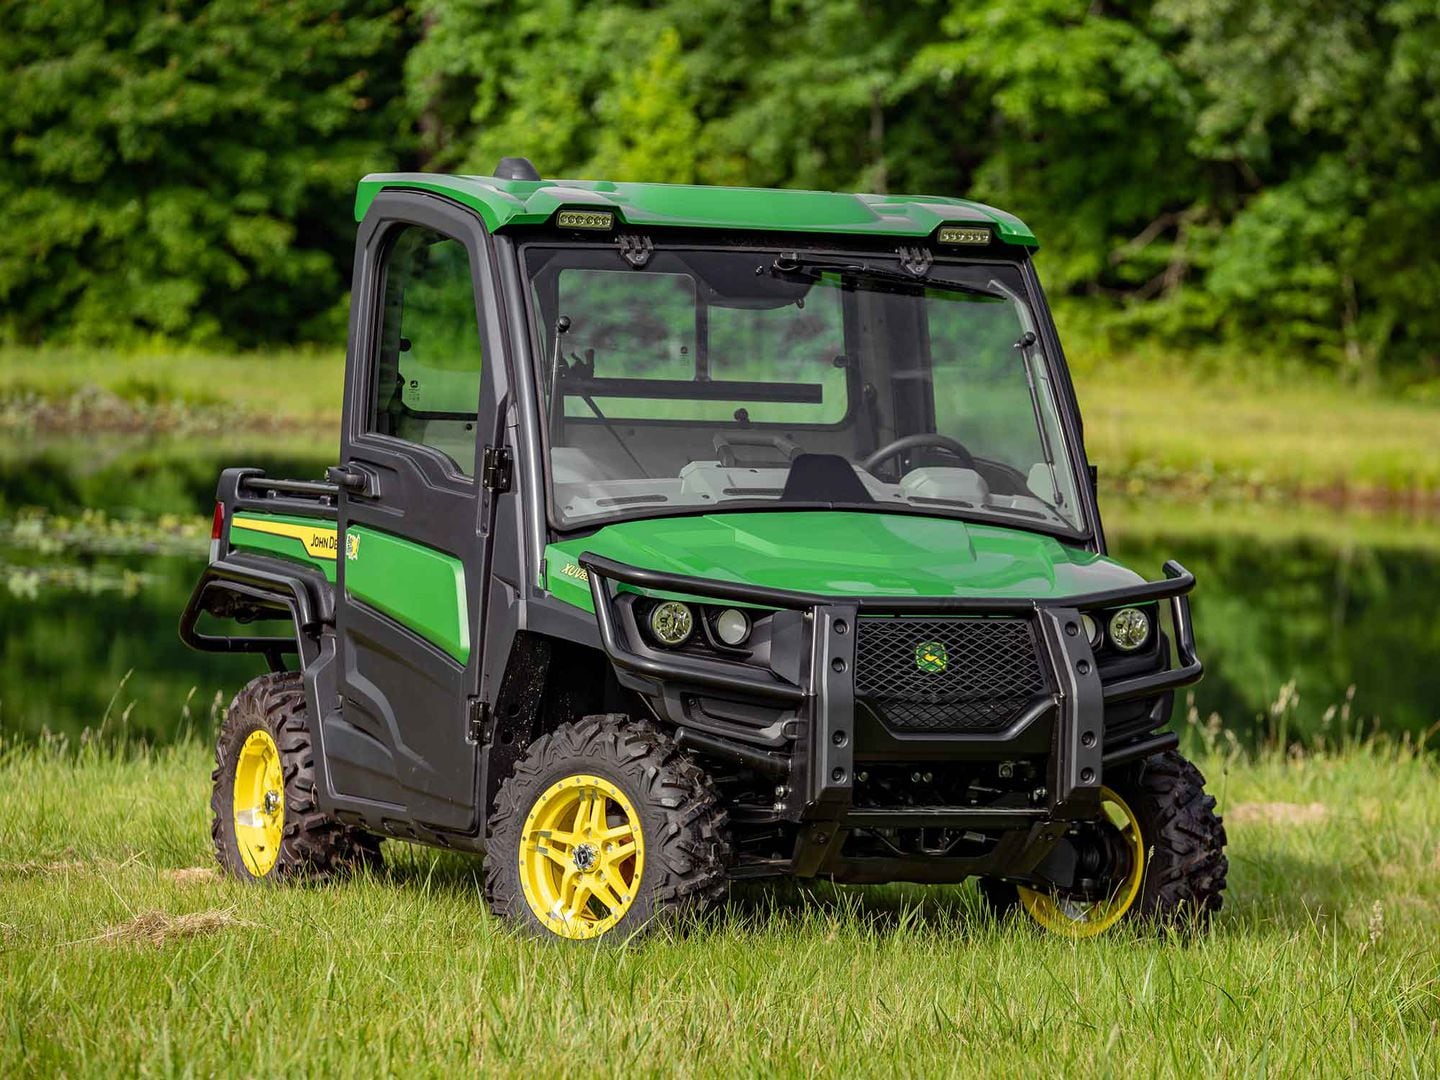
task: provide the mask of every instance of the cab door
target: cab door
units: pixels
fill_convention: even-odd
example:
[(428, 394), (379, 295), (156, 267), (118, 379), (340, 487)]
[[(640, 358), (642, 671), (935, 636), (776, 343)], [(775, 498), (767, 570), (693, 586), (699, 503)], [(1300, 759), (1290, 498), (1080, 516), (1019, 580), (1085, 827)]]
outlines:
[(479, 683), (486, 558), (482, 492), (476, 478), (495, 415), (493, 375), (487, 368), (486, 327), (497, 318), (493, 298), (477, 287), (487, 262), (487, 238), (474, 215), (441, 199), (420, 194), (387, 194), (378, 198), (365, 219), (357, 263), (340, 466), (331, 473), (340, 484), (337, 601), (340, 703), (323, 722), (323, 746), (334, 804), (386, 822), (411, 822), (432, 830), (472, 832), (477, 828), (477, 748), (468, 736), (470, 711)]

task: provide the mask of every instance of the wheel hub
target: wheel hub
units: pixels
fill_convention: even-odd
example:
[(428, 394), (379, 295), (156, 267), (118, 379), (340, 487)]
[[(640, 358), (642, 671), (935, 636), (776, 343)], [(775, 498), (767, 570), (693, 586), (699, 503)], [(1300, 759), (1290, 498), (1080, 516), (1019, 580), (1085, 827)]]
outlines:
[(1094, 903), (1110, 899), (1128, 880), (1135, 861), (1127, 836), (1107, 819), (1103, 822), (1087, 822), (1074, 829), (1065, 841), (1073, 847), (1076, 857), (1073, 883), (1059, 892), (1072, 903)]
[(575, 848), (573, 856), (573, 862), (576, 868), (582, 872), (589, 872), (595, 867), (598, 855), (596, 848), (591, 843), (582, 843)]

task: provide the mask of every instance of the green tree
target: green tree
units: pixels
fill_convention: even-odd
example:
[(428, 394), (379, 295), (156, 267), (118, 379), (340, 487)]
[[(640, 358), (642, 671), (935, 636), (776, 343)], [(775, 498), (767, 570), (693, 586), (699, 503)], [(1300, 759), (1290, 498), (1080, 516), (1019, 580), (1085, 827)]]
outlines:
[(1054, 285), (1094, 293), (1138, 291), (1149, 297), (1177, 287), (1184, 273), (1190, 210), (1204, 190), (1205, 174), (1186, 148), (1194, 100), (1167, 50), (1168, 37), (1147, 2), (1094, 4), (1063, 0), (981, 0), (956, 4), (941, 25), (943, 36), (920, 50), (909, 70), (910, 79), (944, 88), (957, 87), (966, 98), (988, 103), (979, 129), (981, 156), (969, 179), (973, 194), (1019, 213), (1035, 226), (1048, 252), (1047, 269)]
[(1266, 329), (1284, 342), (1299, 344), (1334, 358), (1361, 379), (1374, 380), (1383, 356), (1438, 358), (1440, 262), (1430, 237), (1440, 219), (1440, 8), (1426, 0), (1166, 0), (1160, 9), (1185, 36), (1178, 58), (1202, 102), (1188, 147), (1199, 160), (1236, 162), (1248, 183), (1216, 247), (1205, 285), (1229, 331)]
[(905, 4), (836, 0), (783, 0), (762, 4), (713, 0), (605, 3), (582, 0), (536, 0), (516, 11), (494, 0), (423, 0), (426, 35), (407, 60), (408, 83), (418, 109), (430, 118), (426, 146), (436, 166), (488, 171), (501, 155), (524, 153), (547, 175), (883, 190), (912, 177), (954, 180), (948, 152), (937, 138), (953, 105), (928, 90), (907, 95), (901, 77), (907, 60), (944, 8), (934, 0)]
[(14, 340), (133, 341), (150, 337), (244, 344), (308, 336), (327, 326), (348, 275), (351, 194), (359, 174), (404, 162), (412, 143), (399, 74), (408, 38), (404, 9), (384, 0), (328, 4), (317, 0), (106, 3), (95, 0), (59, 0), (48, 4), (6, 4), (0, 13), (0, 189), (7, 211), (6, 242), (0, 250), (0, 334)]
[(646, 176), (657, 182), (694, 182), (697, 175), (697, 137), (700, 125), (696, 113), (696, 102), (681, 64), (682, 48), (678, 32), (668, 26), (658, 35), (648, 56), (635, 71), (622, 73), (610, 90), (597, 101), (595, 110), (603, 126), (589, 166), (597, 176)]
[(0, 262), (0, 338), (126, 342), (153, 336), (243, 344), (338, 336), (357, 177), (397, 166), (487, 173), (502, 155), (526, 154), (545, 175), (970, 195), (1021, 213), (1042, 237), (1041, 267), (1053, 291), (1086, 300), (1110, 327), (1191, 344), (1225, 338), (1330, 364), (1360, 380), (1440, 364), (1440, 262), (1429, 239), (1440, 221), (1440, 10), (1432, 0), (418, 0), (353, 0), (337, 7), (310, 0), (145, 0), (127, 5), (58, 0), (0, 8), (0, 186), (11, 214)]
[(427, 119), (423, 149), (432, 168), (488, 173), (501, 156), (520, 154), (532, 158), (547, 176), (586, 176), (585, 165), (597, 152), (605, 122), (599, 102), (621, 91), (628, 74), (643, 70), (666, 26), (662, 12), (647, 11), (633, 5), (588, 3), (583, 0), (533, 0), (518, 7), (502, 0), (420, 0), (425, 35), (406, 61), (407, 86), (418, 110)]

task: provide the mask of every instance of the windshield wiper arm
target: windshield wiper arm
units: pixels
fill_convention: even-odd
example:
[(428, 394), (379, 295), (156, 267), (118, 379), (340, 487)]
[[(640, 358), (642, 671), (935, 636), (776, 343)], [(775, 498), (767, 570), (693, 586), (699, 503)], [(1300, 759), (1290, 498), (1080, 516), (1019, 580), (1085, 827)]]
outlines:
[(1037, 338), (1033, 331), (1026, 330), (1013, 347), (1020, 351), (1043, 457), (1051, 479), (1054, 504), (1051, 508), (1058, 512), (1058, 507), (1065, 505), (1064, 495), (1059, 484), (1058, 473), (1032, 368), (1033, 351)]
[[(555, 377), (559, 381), (551, 393), (556, 393), (563, 409), (564, 394), (558, 383), (570, 377), (579, 369), (586, 375), (593, 378), (594, 364), (594, 349), (586, 349), (586, 357), (582, 360), (579, 356), (572, 354), (573, 365), (567, 363), (561, 358), (559, 350), (559, 339), (557, 334), (556, 362)], [(622, 437), (589, 394), (581, 393), (578, 395), (604, 427), (614, 438), (622, 450), (629, 458), (643, 477), (647, 471)]]
[[(886, 266), (877, 266), (869, 263), (819, 258), (802, 258), (797, 254), (787, 253), (776, 257), (769, 267), (769, 273), (778, 276), (798, 277), (817, 282), (826, 273), (834, 273), (843, 277), (862, 278), (888, 283), (926, 286), (998, 300), (1007, 299), (1004, 295), (981, 287), (958, 282), (923, 272), (919, 274)], [(763, 267), (756, 272), (763, 272)]]

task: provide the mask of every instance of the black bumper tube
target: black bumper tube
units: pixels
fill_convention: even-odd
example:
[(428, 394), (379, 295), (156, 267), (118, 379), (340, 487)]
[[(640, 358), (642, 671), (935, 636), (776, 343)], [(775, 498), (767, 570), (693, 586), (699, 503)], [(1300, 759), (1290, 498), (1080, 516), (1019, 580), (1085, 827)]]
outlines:
[(634, 651), (621, 638), (612, 606), (617, 582), (641, 589), (684, 593), (706, 600), (726, 600), (775, 608), (809, 611), (828, 606), (854, 607), (858, 615), (1030, 615), (1042, 609), (1092, 610), (1167, 600), (1171, 607), (1178, 667), (1106, 684), (1103, 689), (1106, 704), (1150, 696), (1199, 682), (1204, 670), (1196, 652), (1188, 595), (1195, 585), (1195, 577), (1174, 559), (1164, 563), (1164, 580), (1047, 601), (1018, 598), (924, 597), (840, 597), (693, 577), (636, 567), (587, 552), (578, 560), (588, 574), (604, 647), (618, 666), (653, 678), (696, 682), (709, 688), (742, 690), (793, 702), (805, 697), (805, 689), (777, 680), (767, 683), (753, 666), (715, 661), (697, 661), (677, 654), (659, 662)]
[[(803, 711), (810, 719), (808, 737), (795, 749), (808, 765), (804, 770), (806, 816), (844, 818), (850, 802), (854, 713), (853, 679), (855, 618), (871, 615), (1006, 615), (1031, 619), (1049, 661), (1056, 721), (1051, 757), (1048, 815), (1055, 820), (1087, 816), (1095, 809), (1104, 768), (1131, 760), (1134, 754), (1175, 745), (1169, 733), (1117, 748), (1104, 746), (1105, 705), (1154, 696), (1197, 682), (1204, 670), (1195, 649), (1188, 595), (1196, 583), (1192, 574), (1174, 560), (1164, 563), (1164, 580), (1050, 600), (1014, 598), (834, 596), (691, 577), (632, 566), (586, 552), (578, 560), (588, 575), (602, 642), (614, 666), (644, 686), (676, 685), (687, 689), (762, 700)], [(691, 596), (702, 602), (730, 601), (805, 612), (810, 638), (804, 651), (811, 659), (797, 684), (756, 666), (657, 651), (629, 641), (616, 599), (619, 586)], [(1081, 625), (1081, 612), (1164, 601), (1170, 604), (1176, 667), (1104, 683)], [(933, 815), (961, 821), (969, 808), (930, 808)], [(1016, 825), (1030, 816), (1014, 814)]]

